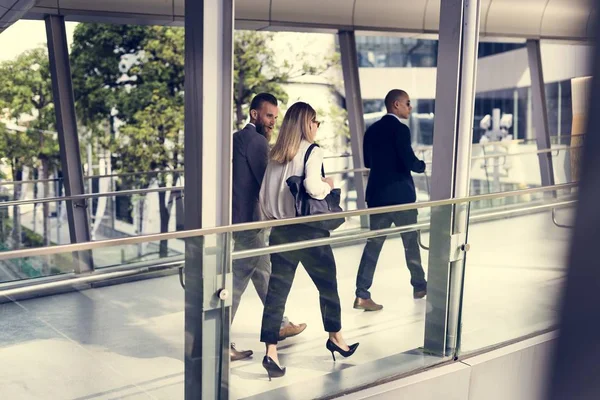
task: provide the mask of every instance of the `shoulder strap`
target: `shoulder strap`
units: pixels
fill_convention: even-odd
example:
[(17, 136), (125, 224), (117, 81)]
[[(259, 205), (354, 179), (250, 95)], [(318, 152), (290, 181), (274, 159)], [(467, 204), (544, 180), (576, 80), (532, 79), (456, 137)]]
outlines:
[[(306, 164), (312, 151), (315, 147), (320, 147), (318, 144), (314, 143), (312, 143), (307, 150), (304, 159), (304, 177), (306, 174)], [(322, 163), (321, 170), (322, 177), (325, 177), (324, 167)]]

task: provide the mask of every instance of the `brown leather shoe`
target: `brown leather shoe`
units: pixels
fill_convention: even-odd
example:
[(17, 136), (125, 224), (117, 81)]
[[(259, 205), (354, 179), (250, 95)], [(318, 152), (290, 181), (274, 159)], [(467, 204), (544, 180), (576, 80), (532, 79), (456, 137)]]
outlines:
[(376, 303), (371, 299), (364, 299), (356, 297), (353, 308), (356, 309), (361, 309), (367, 311), (377, 311), (382, 310), (383, 306)]
[(427, 294), (427, 289), (420, 291), (414, 291), (413, 294), (414, 299), (420, 299), (424, 298)]
[(307, 324), (303, 323), (301, 323), (297, 325), (291, 322), (291, 321), (279, 330), (279, 336), (278, 340), (283, 340), (286, 338), (295, 336), (299, 334), (305, 330), (307, 326)]
[(235, 343), (231, 343), (230, 352), (231, 361), (235, 361), (240, 360), (251, 357), (254, 351), (250, 350), (238, 351), (235, 347)]

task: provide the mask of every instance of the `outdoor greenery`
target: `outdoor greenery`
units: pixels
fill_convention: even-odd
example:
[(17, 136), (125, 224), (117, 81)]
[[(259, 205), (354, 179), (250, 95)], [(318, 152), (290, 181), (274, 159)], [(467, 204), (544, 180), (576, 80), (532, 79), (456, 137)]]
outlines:
[[(184, 29), (175, 27), (93, 24), (78, 24), (74, 32), (70, 59), (81, 146), (92, 145), (95, 163), (98, 157), (110, 158), (113, 173), (134, 173), (144, 171), (172, 171), (155, 175), (124, 177), (118, 182), (121, 188), (145, 188), (153, 184), (164, 188), (178, 183), (179, 171), (183, 168), (184, 86)], [(13, 181), (22, 179), (24, 166), (37, 169), (39, 179), (48, 178), (50, 172), (60, 168), (56, 135), (48, 132), (54, 130), (54, 112), (47, 52), (42, 47), (22, 53), (14, 60), (0, 64), (0, 117), (29, 129), (24, 133), (0, 127), (0, 156), (10, 168)], [(272, 93), (284, 104), (289, 100), (283, 84), (306, 75), (319, 75), (338, 63), (338, 54), (311, 64), (303, 53), (294, 54), (294, 59), (281, 62), (272, 47), (274, 33), (247, 31), (237, 31), (234, 37), (233, 129), (240, 129), (247, 119), (249, 103), (254, 95), (264, 91)], [(171, 192), (169, 199), (164, 191), (159, 196), (160, 231), (167, 232), (176, 194)], [(345, 135), (347, 128), (343, 112), (331, 110), (331, 117), (338, 121), (340, 134)], [(12, 225), (18, 230), (20, 226), (19, 213), (16, 208)], [(130, 200), (138, 202), (138, 211), (143, 212), (144, 197)], [(160, 256), (167, 256), (167, 242), (160, 245)], [(20, 198), (19, 188), (15, 187), (13, 198)], [(20, 232), (13, 232), (13, 239), (21, 238)], [(45, 233), (48, 213), (45, 205)], [(138, 224), (144, 215), (138, 215)], [(44, 235), (47, 244), (49, 235)]]
[[(24, 167), (36, 169), (39, 179), (47, 179), (59, 164), (59, 150), (56, 134), (50, 131), (54, 128), (55, 119), (48, 56), (45, 48), (37, 48), (23, 52), (13, 60), (0, 63), (0, 111), (4, 118), (26, 128), (26, 132), (10, 131), (4, 126), (0, 127), (0, 156), (10, 167), (12, 179), (16, 181), (22, 181)], [(21, 228), (19, 207), (15, 206), (13, 214), (13, 226), (12, 239), (14, 248), (19, 248), (21, 244)], [(49, 244), (48, 203), (43, 203), (44, 243)], [(15, 185), (12, 199), (17, 200), (21, 195), (21, 185)], [(44, 197), (49, 194), (48, 184), (44, 183)]]

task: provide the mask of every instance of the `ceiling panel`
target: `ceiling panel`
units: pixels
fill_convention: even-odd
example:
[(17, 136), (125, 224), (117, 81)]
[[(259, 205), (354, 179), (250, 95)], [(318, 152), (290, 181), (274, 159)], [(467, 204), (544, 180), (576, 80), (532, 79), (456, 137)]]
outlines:
[(429, 0), (426, 6), (425, 12), (424, 23), (424, 30), (429, 31), (437, 31), (439, 28), (439, 18), (441, 2), (440, 0)]
[(539, 37), (542, 17), (547, 0), (493, 0), (490, 5), (485, 29), (485, 33), (509, 35), (516, 35), (530, 37)]
[[(16, 3), (12, 0), (14, 4), (12, 7), (13, 10), (27, 11), (28, 10), (36, 4), (36, 0), (17, 0)], [(9, 0), (10, 3), (11, 0)]]
[(185, 0), (173, 0), (173, 12), (175, 16), (184, 16), (185, 4)]
[(587, 35), (587, 28), (591, 5), (588, 0), (550, 0), (550, 1), (544, 13), (542, 23), (541, 32), (543, 36), (572, 37), (579, 37)]
[(7, 10), (3, 8), (0, 8), (0, 22), (9, 23), (19, 19), (23, 13), (23, 12), (24, 11), (11, 9)]
[[(357, 29), (375, 32), (383, 31), (408, 33), (412, 36), (427, 33), (435, 35), (438, 31), (440, 0), (236, 0), (236, 28), (307, 31), (348, 29), (354, 25)], [(591, 6), (584, 0), (481, 0), (481, 33), (488, 38), (544, 38), (576, 40), (589, 40), (593, 35), (590, 19)], [(60, 11), (69, 21), (98, 21), (119, 23), (180, 24), (184, 13), (184, 0), (60, 0)], [(39, 0), (24, 18), (43, 18), (44, 14), (58, 13), (59, 0)], [(0, 7), (8, 1), (13, 5), (14, 0), (0, 0)], [(20, 0), (19, 4), (26, 4), (34, 0)]]
[[(271, 7), (271, 20), (281, 22), (298, 22), (310, 24), (334, 24), (344, 26), (351, 26), (354, 0), (272, 0)], [(241, 12), (239, 15), (243, 18)]]
[(597, 11), (595, 8), (590, 14), (587, 25), (587, 36), (591, 38), (595, 38), (596, 33), (594, 28), (595, 28), (596, 19), (597, 15)]
[(356, 0), (354, 20), (356, 26), (363, 27), (384, 27), (393, 30), (405, 30), (422, 31), (423, 29), (425, 14), (425, 9), (427, 5), (427, 0), (394, 1), (386, 0)]
[(95, 11), (106, 11), (118, 13), (151, 14), (150, 15), (173, 15), (173, 0), (112, 0), (93, 1), (85, 0), (60, 0), (60, 8), (65, 9)]
[(269, 16), (271, 0), (235, 0), (235, 11), (242, 19), (249, 20), (262, 20), (267, 21), (269, 20)]
[[(441, 3), (440, 0), (429, 0), (425, 12), (425, 18), (424, 29), (427, 31), (438, 31), (439, 27), (439, 16)], [(485, 32), (486, 24), (486, 19), (490, 5), (492, 0), (481, 0), (480, 13), (480, 32)]]
[(36, 3), (36, 7), (49, 7), (58, 8), (58, 0), (38, 0)]

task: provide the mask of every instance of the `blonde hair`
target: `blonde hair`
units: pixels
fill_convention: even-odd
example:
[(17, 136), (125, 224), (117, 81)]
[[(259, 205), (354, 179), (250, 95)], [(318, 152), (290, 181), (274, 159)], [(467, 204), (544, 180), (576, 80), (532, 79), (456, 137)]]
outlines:
[(300, 144), (303, 139), (311, 143), (314, 142), (314, 135), (311, 134), (310, 124), (316, 117), (316, 112), (309, 104), (302, 102), (297, 102), (290, 107), (286, 113), (278, 136), (276, 142), (271, 151), (271, 159), (281, 164), (289, 162), (295, 157), (299, 150)]

